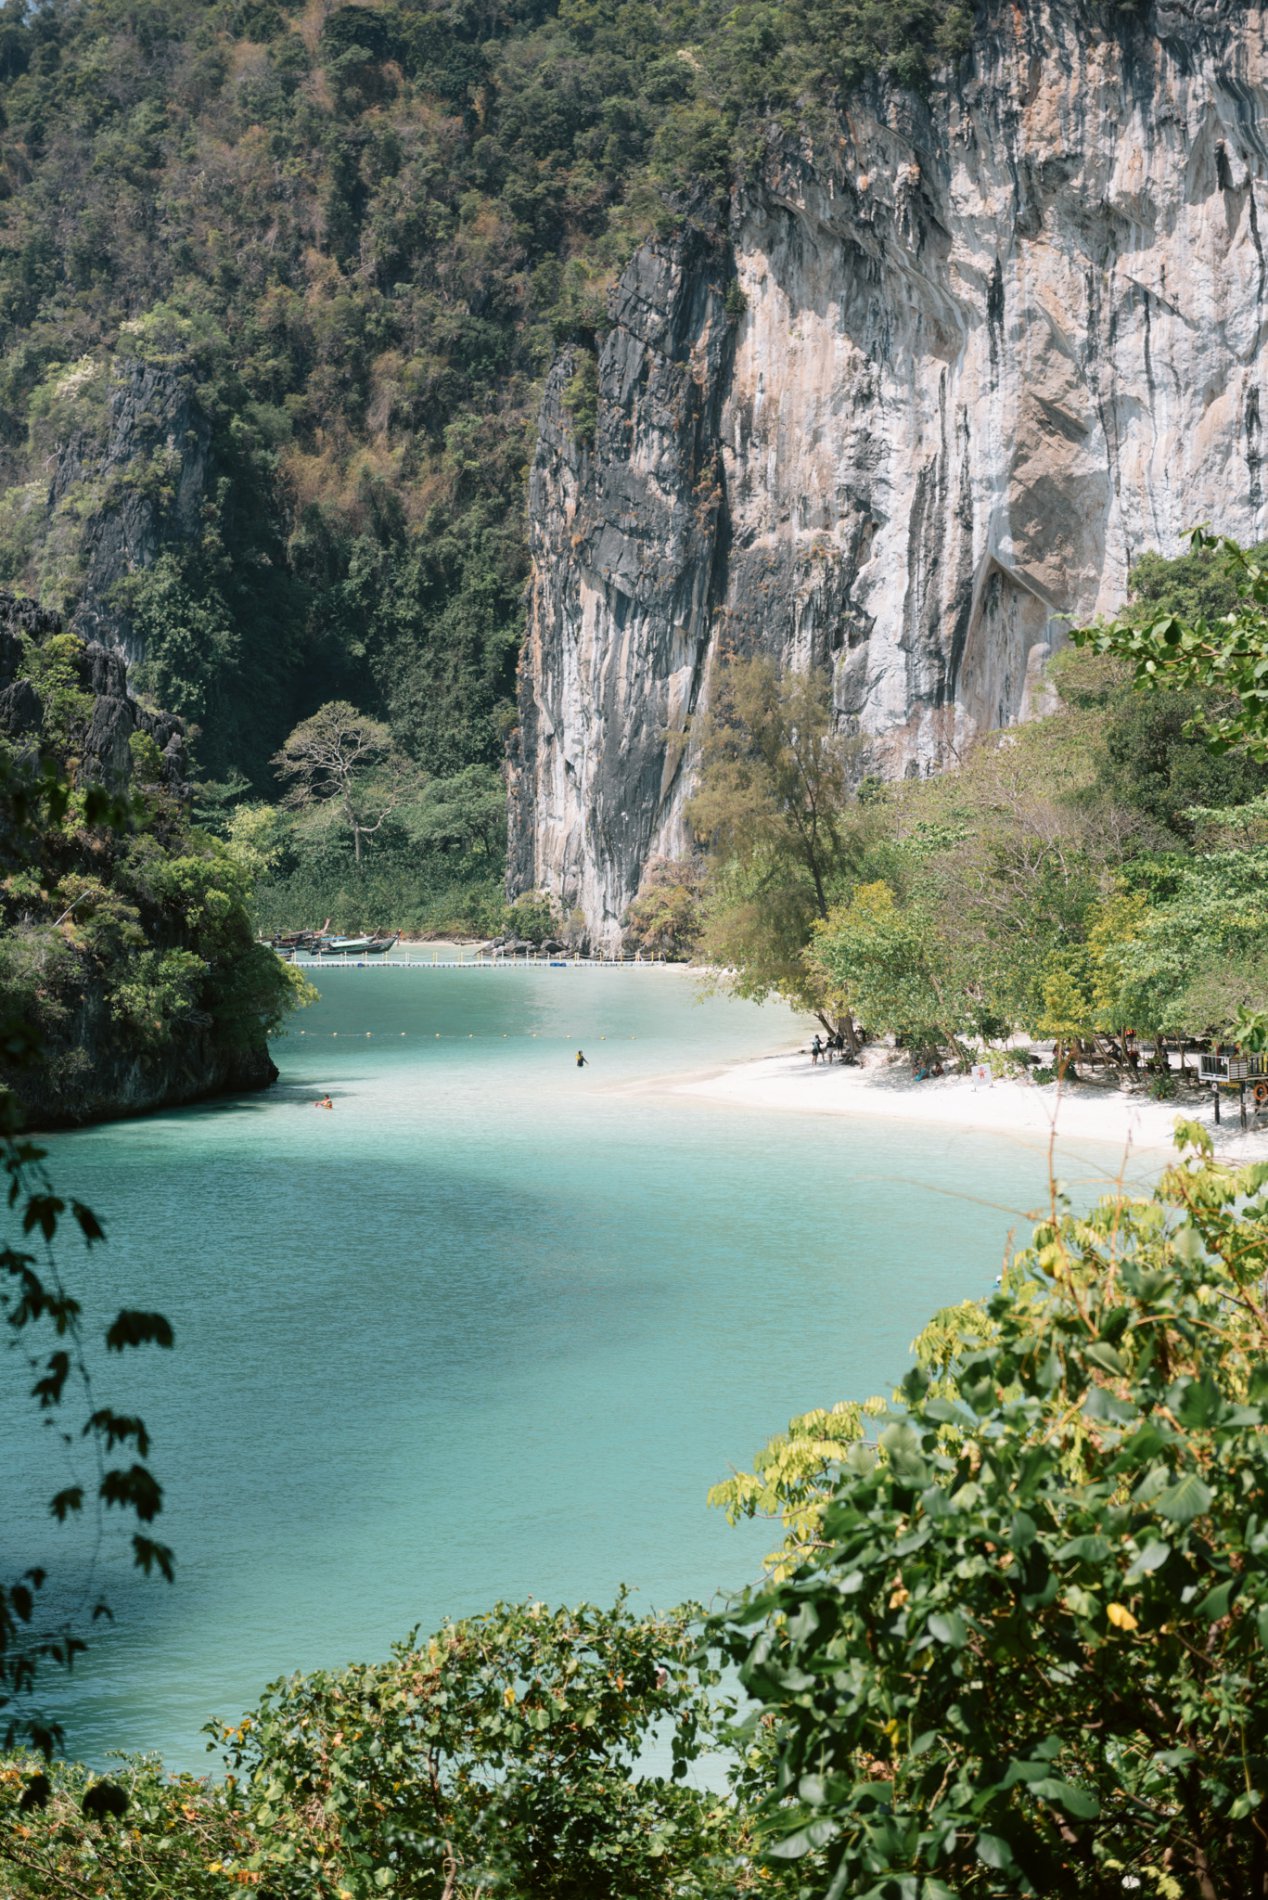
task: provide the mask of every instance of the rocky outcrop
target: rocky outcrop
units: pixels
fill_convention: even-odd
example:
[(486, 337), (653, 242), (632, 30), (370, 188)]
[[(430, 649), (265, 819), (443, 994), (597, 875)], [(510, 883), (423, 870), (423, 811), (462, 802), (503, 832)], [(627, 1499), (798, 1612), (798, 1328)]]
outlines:
[(689, 229), (676, 243), (640, 251), (622, 280), (618, 318), (599, 357), (600, 403), (594, 442), (580, 444), (565, 401), (576, 367), (574, 351), (557, 363), (548, 381), (530, 490), (533, 573), (528, 645), (522, 665), (521, 750), (510, 873), (513, 891), (547, 887), (594, 923), (604, 912), (611, 867), (641, 864), (649, 846), (651, 813), (673, 807), (682, 756), (666, 741), (666, 729), (682, 731), (695, 708), (726, 583), (721, 434), (735, 330), (726, 308), (728, 259), (705, 235)]
[(1203, 518), (1248, 541), (1266, 535), (1262, 426), (1268, 410), (1264, 236), (1267, 220), (1268, 27), (1263, 9), (1229, 0), (1167, 5), (1112, 32), (1074, 3), (991, 4), (964, 70), (926, 100), (877, 90), (853, 101), (831, 149), (773, 148), (760, 178), (735, 192), (726, 229), (646, 246), (620, 280), (599, 359), (594, 439), (580, 440), (564, 400), (576, 367), (565, 357), (548, 380), (531, 489), (532, 591), (512, 789), (511, 889), (546, 888), (610, 942), (651, 855), (680, 853), (693, 760), (692, 717), (727, 646), (765, 651), (785, 665), (830, 662), (840, 724), (871, 737), (874, 768), (897, 774), (936, 770), (977, 733), (1026, 716), (1063, 627), (1116, 606), (1132, 559), (1149, 547), (1176, 552), (1186, 528)]
[[(71, 662), (77, 687), (92, 698), (91, 712), (79, 740), (80, 780), (118, 790), (126, 786), (132, 773), (131, 737), (139, 731), (153, 739), (161, 755), (164, 782), (169, 789), (183, 795), (189, 772), (184, 726), (175, 716), (143, 706), (127, 691), (127, 666), (122, 654), (93, 642), (77, 643)], [(62, 630), (60, 621), (31, 600), (0, 592), (0, 735), (11, 740), (35, 739), (43, 732), (45, 707), (38, 691), (28, 677), (30, 651), (22, 636), (41, 642)]]
[[(245, 911), (239, 910), (211, 942), (191, 924), (185, 885), (168, 890), (153, 866), (199, 851), (186, 826), (187, 746), (180, 720), (137, 703), (127, 692), (125, 660), (117, 650), (78, 640), (60, 643), (54, 668), (42, 647), (63, 631), (60, 622), (31, 601), (0, 593), (0, 752), (17, 780), (38, 749), (60, 757), (76, 785), (142, 793), (152, 807), (136, 857), (130, 824), (81, 827), (38, 823), (39, 796), (20, 823), (9, 798), (0, 799), (0, 848), (8, 870), (21, 872), (0, 894), (0, 1086), (15, 1092), (30, 1127), (47, 1129), (134, 1115), (222, 1094), (258, 1090), (277, 1080), (258, 1003), (276, 969), (272, 953), (255, 944)], [(153, 961), (169, 952), (186, 953), (200, 967), (201, 994), (163, 1037), (140, 1032), (123, 999), (134, 976), (154, 982)], [(158, 781), (138, 779), (132, 739), (140, 733), (158, 748)], [(262, 985), (249, 968), (253, 958), (267, 972)]]
[(212, 427), (189, 390), (189, 377), (171, 367), (128, 358), (113, 364), (102, 439), (84, 432), (73, 436), (59, 449), (49, 496), (50, 512), (74, 495), (86, 518), (77, 545), (82, 574), (72, 625), (77, 633), (100, 644), (119, 648), (131, 662), (145, 657), (120, 582), (152, 565), (164, 546), (191, 541), (198, 534), (209, 473)]
[(270, 1087), (279, 1077), (263, 1035), (241, 1046), (227, 1045), (221, 1029), (211, 1023), (187, 1027), (162, 1050), (129, 1048), (120, 1036), (106, 995), (99, 986), (85, 985), (65, 1026), (67, 1046), (56, 1051), (52, 1060), (14, 1066), (7, 1056), (0, 1068), (0, 1082), (17, 1092), (26, 1125), (37, 1132), (83, 1126), (103, 1121), (130, 1118), (228, 1095), (251, 1093)]

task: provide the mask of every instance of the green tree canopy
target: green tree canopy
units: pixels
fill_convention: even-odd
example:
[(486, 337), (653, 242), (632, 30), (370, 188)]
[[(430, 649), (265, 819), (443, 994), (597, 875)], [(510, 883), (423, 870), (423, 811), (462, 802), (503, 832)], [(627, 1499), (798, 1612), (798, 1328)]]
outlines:
[(361, 866), (365, 842), (376, 835), (405, 798), (406, 763), (395, 753), (390, 729), (383, 722), (370, 718), (345, 701), (331, 701), (295, 727), (273, 760), (278, 776), (291, 783), (284, 802), (295, 811), (327, 819), (332, 814), (352, 841), (355, 865)]
[(1268, 567), (1260, 553), (1247, 554), (1232, 540), (1197, 529), (1191, 537), (1191, 560), (1213, 552), (1218, 556), (1213, 587), (1183, 589), (1179, 603), (1154, 616), (1142, 614), (1074, 631), (1075, 642), (1128, 661), (1139, 684), (1148, 690), (1196, 689), (1217, 697), (1217, 704), (1198, 710), (1195, 723), (1217, 753), (1239, 745), (1260, 762), (1268, 761)]

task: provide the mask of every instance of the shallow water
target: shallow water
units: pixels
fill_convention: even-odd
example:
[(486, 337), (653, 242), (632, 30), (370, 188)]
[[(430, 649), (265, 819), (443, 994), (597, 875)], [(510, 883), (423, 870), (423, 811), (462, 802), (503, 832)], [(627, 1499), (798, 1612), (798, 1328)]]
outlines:
[[(158, 1528), (178, 1552), (177, 1586), (138, 1580), (115, 1552), (101, 1562), (118, 1617), (55, 1699), (72, 1752), (99, 1762), (109, 1749), (158, 1749), (172, 1765), (203, 1765), (201, 1723), (235, 1716), (278, 1674), (382, 1654), (394, 1638), (509, 1597), (608, 1600), (623, 1580), (654, 1606), (742, 1584), (773, 1540), (768, 1527), (729, 1528), (704, 1493), (800, 1409), (887, 1388), (902, 1372), (910, 1338), (937, 1306), (991, 1289), (1010, 1232), (1047, 1194), (1041, 1145), (841, 1117), (779, 1116), (668, 1094), (656, 1080), (791, 1044), (801, 1028), (786, 1011), (697, 998), (694, 979), (677, 970), (351, 970), (324, 975), (324, 995), (275, 1049), (284, 1080), (270, 1094), (59, 1137), (51, 1144), (56, 1180), (106, 1217), (110, 1247), (67, 1267), (106, 1304), (157, 1306), (174, 1321), (178, 1349), (103, 1364), (97, 1398), (144, 1409), (168, 1503)], [(8, 1380), (0, 1396), (6, 1553), (79, 1556), (31, 1514), (30, 1499), (66, 1481), (50, 1438), (38, 1443)], [(1068, 1149), (1064, 1165), (1082, 1199), (1117, 1157), (1089, 1146)], [(334, 1112), (311, 1106), (328, 1087)]]

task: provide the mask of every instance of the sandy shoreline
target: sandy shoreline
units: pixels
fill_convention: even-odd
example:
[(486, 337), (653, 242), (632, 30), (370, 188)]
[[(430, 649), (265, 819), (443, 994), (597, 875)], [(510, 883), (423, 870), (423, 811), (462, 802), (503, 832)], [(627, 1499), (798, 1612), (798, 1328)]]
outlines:
[(1268, 1117), (1243, 1136), (1234, 1099), (1225, 1101), (1222, 1126), (1215, 1130), (1210, 1100), (1157, 1103), (1144, 1094), (1083, 1082), (1060, 1089), (1013, 1078), (979, 1085), (970, 1077), (948, 1076), (914, 1082), (909, 1062), (883, 1050), (869, 1050), (863, 1068), (812, 1063), (800, 1050), (737, 1063), (711, 1075), (677, 1079), (672, 1092), (751, 1108), (796, 1113), (870, 1116), (878, 1119), (995, 1132), (1015, 1137), (1101, 1142), (1134, 1152), (1171, 1150), (1177, 1117), (1198, 1121), (1215, 1135), (1219, 1152), (1231, 1159), (1268, 1158)]

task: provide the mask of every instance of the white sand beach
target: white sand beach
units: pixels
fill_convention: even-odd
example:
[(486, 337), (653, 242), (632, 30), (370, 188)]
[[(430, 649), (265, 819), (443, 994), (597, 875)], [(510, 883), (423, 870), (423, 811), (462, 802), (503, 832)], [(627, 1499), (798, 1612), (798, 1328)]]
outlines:
[(679, 1081), (674, 1092), (753, 1108), (815, 1114), (862, 1115), (962, 1129), (990, 1130), (1016, 1137), (1106, 1142), (1134, 1151), (1171, 1149), (1176, 1119), (1195, 1119), (1215, 1135), (1219, 1152), (1231, 1159), (1268, 1159), (1268, 1116), (1252, 1117), (1249, 1132), (1241, 1132), (1236, 1100), (1225, 1098), (1221, 1127), (1215, 1130), (1210, 1099), (1197, 1100), (1188, 1092), (1174, 1102), (1157, 1103), (1142, 1091), (1123, 1090), (1110, 1082), (1039, 1086), (1022, 1078), (979, 1083), (971, 1077), (947, 1076), (915, 1082), (908, 1059), (885, 1049), (869, 1049), (861, 1068), (812, 1062), (803, 1050), (736, 1064), (716, 1074)]

